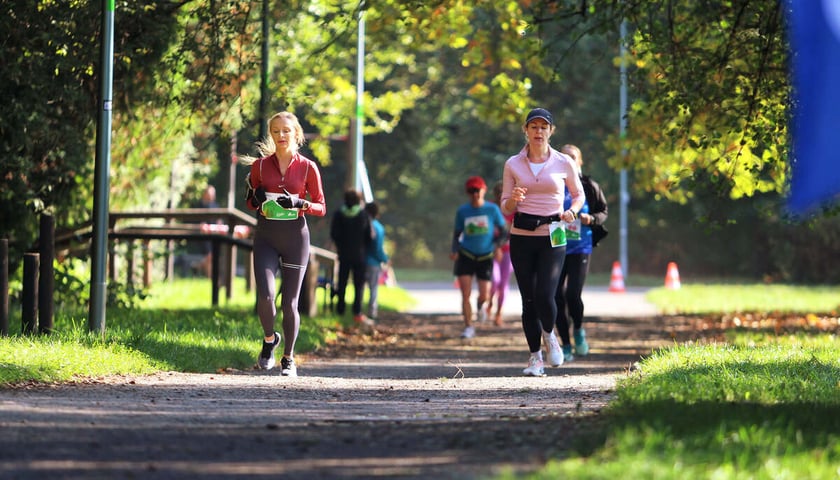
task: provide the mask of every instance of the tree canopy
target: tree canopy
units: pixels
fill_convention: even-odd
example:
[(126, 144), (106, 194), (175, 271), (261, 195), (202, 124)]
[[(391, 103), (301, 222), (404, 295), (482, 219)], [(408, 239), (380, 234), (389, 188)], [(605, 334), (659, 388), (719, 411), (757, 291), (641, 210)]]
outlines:
[[(774, 0), (614, 0), (600, 1), (469, 0), (289, 1), (269, 3), (268, 109), (295, 111), (311, 136), (306, 151), (323, 166), (329, 191), (340, 192), (344, 182), (345, 138), (355, 111), (356, 34), (359, 16), (364, 14), (366, 30), (364, 114), (365, 160), (392, 239), (407, 265), (430, 263), (448, 243), (451, 213), (462, 200), (462, 180), (472, 174), (484, 175), (490, 185), (500, 178), (502, 163), (522, 146), (521, 123), (525, 112), (537, 105), (552, 109), (558, 122), (555, 142), (579, 144), (588, 160), (585, 168), (606, 186), (614, 206), (619, 205), (613, 172), (626, 168), (633, 177), (634, 196), (692, 204), (696, 210), (711, 201), (783, 194), (787, 186), (787, 124), (789, 85), (783, 4)], [(116, 19), (111, 204), (116, 209), (180, 205), (198, 193), (200, 184), (225, 178), (231, 138), (236, 136), (239, 152), (254, 154), (261, 118), (262, 0), (140, 0), (115, 2)], [(91, 217), (94, 137), (98, 97), (100, 3), (89, 0), (13, 0), (0, 6), (0, 55), (3, 102), (0, 106), (0, 225), (19, 250), (29, 248), (37, 229), (36, 214), (52, 210), (63, 227), (85, 222)], [(625, 137), (618, 137), (618, 64), (626, 61), (632, 100)], [(628, 22), (627, 57), (619, 58), (619, 24)], [(646, 228), (645, 211), (635, 228)], [(322, 239), (315, 223), (313, 239)]]

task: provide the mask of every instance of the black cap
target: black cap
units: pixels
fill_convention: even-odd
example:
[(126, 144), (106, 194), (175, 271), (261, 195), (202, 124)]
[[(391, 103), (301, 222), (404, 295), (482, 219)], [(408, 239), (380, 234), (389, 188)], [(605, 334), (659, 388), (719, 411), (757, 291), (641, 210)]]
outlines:
[(547, 110), (543, 108), (535, 108), (530, 111), (525, 122), (527, 126), (527, 124), (536, 119), (542, 119), (549, 123), (547, 124), (553, 125), (553, 117), (551, 113)]

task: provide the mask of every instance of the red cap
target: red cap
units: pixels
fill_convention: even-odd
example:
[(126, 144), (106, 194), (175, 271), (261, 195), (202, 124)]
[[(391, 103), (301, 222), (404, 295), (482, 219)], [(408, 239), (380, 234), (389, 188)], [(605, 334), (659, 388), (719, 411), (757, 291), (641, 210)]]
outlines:
[(465, 189), (468, 190), (472, 188), (482, 189), (486, 189), (486, 184), (482, 177), (478, 176), (472, 176), (466, 181), (465, 185)]

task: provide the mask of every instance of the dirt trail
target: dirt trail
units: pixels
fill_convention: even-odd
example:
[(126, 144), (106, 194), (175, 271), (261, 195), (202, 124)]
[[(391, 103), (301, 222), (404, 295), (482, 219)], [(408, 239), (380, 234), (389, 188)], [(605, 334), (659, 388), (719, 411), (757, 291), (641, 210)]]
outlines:
[(256, 370), (203, 374), (166, 373), (145, 377), (111, 377), (85, 383), (0, 390), (0, 478), (151, 478), (308, 478), (483, 478), (506, 469), (522, 472), (538, 469), (551, 457), (561, 456), (599, 420), (598, 413), (609, 400), (617, 378), (644, 354), (683, 335), (686, 330), (675, 318), (588, 318), (591, 355), (549, 370), (544, 378), (522, 377), (528, 354), (518, 320), (508, 318), (505, 327), (479, 326), (477, 337), (467, 344), (458, 338), (462, 326), (457, 315), (386, 315), (373, 334), (348, 332), (326, 350), (298, 357), (300, 377), (292, 379)]

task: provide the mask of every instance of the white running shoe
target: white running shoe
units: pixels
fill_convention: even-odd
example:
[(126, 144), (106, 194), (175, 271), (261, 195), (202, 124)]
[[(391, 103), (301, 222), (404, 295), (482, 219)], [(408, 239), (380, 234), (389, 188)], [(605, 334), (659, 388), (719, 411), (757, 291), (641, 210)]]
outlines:
[(478, 323), (483, 324), (487, 321), (488, 317), (487, 311), (484, 306), (485, 305), (483, 305), (479, 307), (476, 315)]
[(297, 372), (295, 363), (293, 358), (281, 357), (281, 375), (284, 376), (297, 377)]
[(544, 341), (548, 350), (548, 356), (549, 362), (552, 367), (557, 367), (563, 364), (564, 358), (562, 350), (554, 331), (552, 329), (551, 333), (543, 332)]
[(261, 369), (270, 370), (275, 366), (275, 352), (279, 345), (281, 340), (280, 333), (274, 332), (274, 341), (270, 343), (264, 341), (258, 360), (258, 364)]
[(523, 374), (527, 376), (532, 376), (541, 377), (545, 376), (544, 365), (543, 361), (534, 355), (531, 355), (529, 359), (529, 363), (528, 367), (523, 370)]
[(474, 327), (470, 326), (469, 326), (464, 329), (464, 330), (461, 335), (461, 338), (468, 339), (472, 339), (475, 335), (475, 331)]

